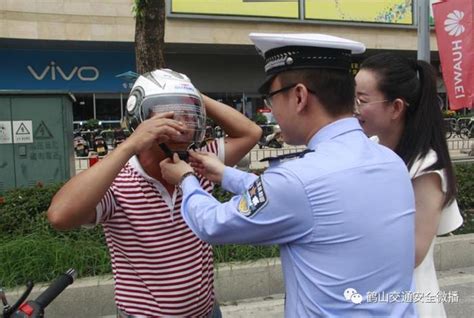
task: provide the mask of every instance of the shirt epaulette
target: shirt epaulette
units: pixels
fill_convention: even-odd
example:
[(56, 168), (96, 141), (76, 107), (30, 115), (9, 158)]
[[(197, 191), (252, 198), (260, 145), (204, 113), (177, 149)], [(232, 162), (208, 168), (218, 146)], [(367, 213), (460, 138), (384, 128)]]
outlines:
[(314, 150), (309, 149), (305, 149), (304, 151), (286, 154), (278, 156), (272, 157), (267, 157), (260, 160), (259, 161), (261, 162), (277, 160), (283, 160), (295, 158), (300, 158), (304, 157), (307, 153), (314, 152)]

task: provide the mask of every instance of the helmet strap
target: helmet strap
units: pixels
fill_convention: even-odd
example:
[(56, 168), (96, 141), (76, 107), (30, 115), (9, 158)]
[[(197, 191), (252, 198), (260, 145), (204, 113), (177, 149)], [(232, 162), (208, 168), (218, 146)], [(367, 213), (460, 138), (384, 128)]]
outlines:
[[(181, 151), (183, 150), (176, 151), (172, 151), (166, 144), (162, 143), (159, 144), (159, 145), (162, 150), (168, 158), (173, 159), (174, 152), (175, 153), (177, 153), (180, 159), (186, 161), (187, 163), (189, 156), (188, 150)], [(196, 148), (193, 143), (188, 149), (196, 149)]]

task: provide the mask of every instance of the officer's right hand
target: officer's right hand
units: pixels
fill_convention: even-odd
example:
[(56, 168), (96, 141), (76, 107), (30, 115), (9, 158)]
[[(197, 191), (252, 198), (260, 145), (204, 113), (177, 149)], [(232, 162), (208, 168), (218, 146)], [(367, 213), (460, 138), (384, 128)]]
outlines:
[(182, 123), (172, 119), (174, 112), (167, 112), (163, 113), (159, 113), (141, 123), (129, 138), (124, 143), (132, 147), (134, 154), (136, 154), (144, 150), (151, 148), (154, 143), (163, 143), (168, 142), (171, 138), (175, 138), (185, 132), (186, 126)]
[(203, 175), (207, 179), (215, 183), (221, 183), (225, 167), (224, 163), (220, 161), (216, 155), (212, 153), (204, 152), (197, 152), (193, 150), (189, 151), (190, 155), (189, 162), (191, 166), (197, 173)]

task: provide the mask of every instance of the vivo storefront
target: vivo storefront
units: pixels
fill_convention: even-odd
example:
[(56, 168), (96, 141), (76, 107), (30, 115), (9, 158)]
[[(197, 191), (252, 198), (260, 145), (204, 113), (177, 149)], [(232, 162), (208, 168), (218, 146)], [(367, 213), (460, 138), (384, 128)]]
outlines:
[[(34, 41), (16, 41), (16, 47), (4, 48), (0, 49), (0, 57), (2, 73), (0, 80), (0, 90), (9, 90), (54, 91), (66, 91), (70, 92), (74, 102), (73, 108), (75, 121), (83, 121), (93, 118), (105, 121), (119, 121), (123, 113), (124, 105), (129, 90), (128, 83), (116, 75), (134, 69), (134, 56), (132, 51), (108, 51), (76, 49), (71, 51), (60, 47), (54, 49), (54, 43), (38, 43)], [(40, 47), (48, 45), (52, 49), (47, 49)]]
[[(3, 73), (0, 79), (0, 90), (61, 91), (69, 91), (74, 98), (73, 110), (75, 123), (94, 118), (105, 124), (118, 124), (123, 116), (127, 98), (132, 84), (123, 74), (135, 70), (135, 58), (133, 43), (124, 43), (16, 40), (0, 40), (0, 65)], [(165, 56), (167, 67), (188, 75), (199, 89), (210, 96), (234, 107), (252, 118), (258, 108), (262, 106), (261, 96), (256, 92), (259, 84), (264, 79), (263, 62), (252, 47), (246, 46), (167, 45)]]
[[(292, 32), (303, 30), (307, 32), (337, 32), (339, 28), (353, 32), (347, 37), (366, 38), (369, 49), (365, 54), (355, 57), (353, 72), (357, 71), (359, 63), (367, 56), (387, 49), (386, 37), (401, 36), (393, 49), (412, 57), (416, 57), (416, 52), (411, 46), (402, 44), (410, 41), (416, 25), (413, 2), (402, 0), (378, 1), (362, 0), (373, 5), (364, 7), (356, 0), (325, 2), (296, 0), (292, 1), (252, 1), (230, 0), (225, 2), (218, 0), (167, 0), (167, 33), (172, 43), (165, 44), (165, 59), (168, 67), (189, 76), (199, 90), (232, 106), (251, 117), (263, 106), (261, 95), (257, 93), (257, 89), (264, 78), (263, 61), (257, 54), (254, 47), (248, 40), (248, 32), (259, 31)], [(121, 119), (131, 83), (119, 75), (136, 69), (133, 38), (124, 38), (119, 41), (113, 37), (108, 41), (79, 41), (0, 38), (0, 90), (70, 91), (74, 98), (74, 121), (78, 122), (94, 118), (104, 122), (118, 123)], [(133, 24), (120, 23), (131, 20), (130, 16), (121, 16), (110, 29), (128, 27), (133, 28)], [(432, 52), (433, 65), (439, 66), (437, 54)], [(79, 13), (67, 12), (79, 19), (86, 18)], [(440, 80), (440, 92), (444, 89)]]

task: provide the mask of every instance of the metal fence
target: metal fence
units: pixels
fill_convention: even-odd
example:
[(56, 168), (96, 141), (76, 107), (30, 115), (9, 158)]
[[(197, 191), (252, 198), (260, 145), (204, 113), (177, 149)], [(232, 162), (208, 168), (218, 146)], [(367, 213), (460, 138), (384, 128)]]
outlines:
[[(291, 153), (302, 151), (307, 148), (304, 146), (290, 146), (286, 145), (282, 148), (264, 148), (260, 149), (256, 147), (249, 152), (244, 159), (240, 162), (238, 166), (245, 169), (263, 169), (268, 167), (268, 162), (260, 162), (260, 160), (269, 157), (274, 157)], [(451, 156), (454, 157), (460, 155), (464, 156), (472, 154), (471, 152), (474, 148), (474, 139), (469, 139), (469, 140), (453, 137), (447, 140), (448, 148), (451, 152)], [(76, 157), (75, 164), (76, 170), (76, 174), (90, 167), (90, 158), (86, 157)]]
[[(274, 157), (291, 153), (302, 151), (307, 148), (304, 146), (286, 146), (283, 148), (267, 148), (259, 149), (256, 147), (248, 153), (239, 165), (242, 168), (258, 169), (262, 169), (268, 167), (268, 162), (260, 162), (260, 160), (269, 157)], [(75, 164), (76, 174), (77, 174), (89, 168), (91, 164), (91, 158), (87, 157), (75, 157)], [(99, 160), (103, 158), (100, 156)]]
[(88, 169), (90, 166), (90, 158), (86, 157), (75, 157), (75, 168), (76, 174), (83, 171), (84, 170)]
[[(306, 149), (306, 146), (290, 146), (286, 145), (282, 148), (264, 148), (260, 149), (256, 148), (252, 149), (245, 159), (243, 161), (242, 166), (247, 166), (251, 169), (262, 169), (268, 167), (268, 161), (264, 162), (260, 162), (263, 158), (274, 157), (291, 153), (302, 151)], [(246, 161), (247, 159), (248, 163)]]
[(259, 161), (262, 159), (269, 157), (274, 157), (291, 153), (302, 151), (306, 149), (306, 146), (286, 146), (283, 148), (272, 148), (254, 149), (250, 151), (250, 162)]
[(457, 150), (462, 151), (471, 149), (474, 143), (474, 139), (462, 139), (454, 137), (455, 138), (449, 138), (447, 141), (449, 151), (450, 150)]

